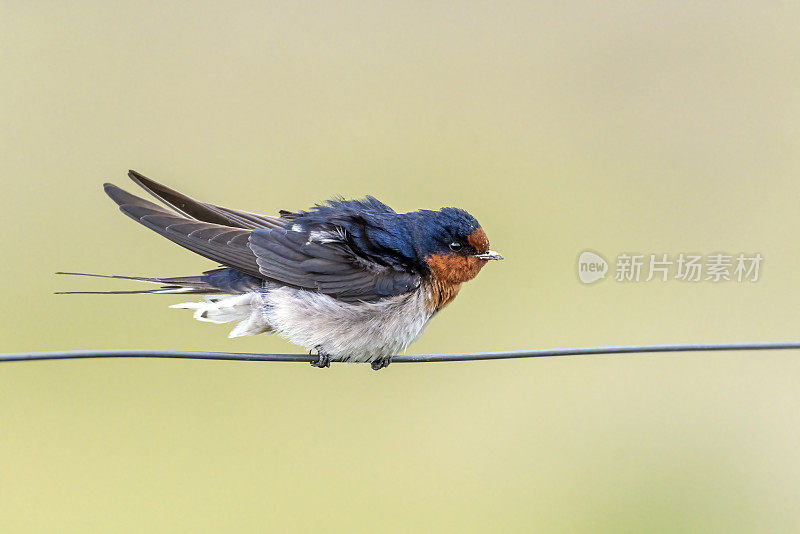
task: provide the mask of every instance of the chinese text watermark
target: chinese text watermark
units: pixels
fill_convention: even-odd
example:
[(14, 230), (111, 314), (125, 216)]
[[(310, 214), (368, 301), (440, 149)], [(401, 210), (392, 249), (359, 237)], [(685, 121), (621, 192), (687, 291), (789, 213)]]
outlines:
[[(673, 254), (632, 254), (622, 253), (617, 256), (613, 269), (613, 279), (618, 282), (643, 282), (676, 280), (683, 282), (698, 282), (705, 281), (714, 283), (725, 282), (755, 282), (759, 279), (763, 258), (760, 253), (749, 254), (741, 253), (735, 254), (715, 253), (706, 255), (685, 253)], [(577, 268), (579, 280), (587, 285), (606, 277), (609, 270), (609, 263), (600, 255), (591, 251), (584, 251), (579, 255)]]

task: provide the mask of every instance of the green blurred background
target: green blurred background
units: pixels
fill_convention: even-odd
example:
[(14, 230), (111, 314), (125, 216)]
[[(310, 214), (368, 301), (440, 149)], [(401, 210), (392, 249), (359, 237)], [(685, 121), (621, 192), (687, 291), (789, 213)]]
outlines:
[[(95, 348), (146, 348), (295, 353), (297, 348), (274, 336), (227, 340), (228, 327), (194, 322), (187, 313), (166, 308), (184, 296), (53, 296), (55, 290), (133, 288), (124, 282), (55, 277), (54, 270), (153, 275), (187, 275), (214, 266), (130, 222), (100, 191), (105, 180), (132, 188), (124, 173), (131, 167), (199, 199), (264, 213), (303, 208), (332, 196), (375, 195), (399, 210), (459, 205), (476, 215), (506, 261), (488, 265), (408, 352), (428, 353), (638, 343), (798, 340), (800, 149), (800, 4), (664, 2), (336, 2), (183, 2), (1, 2), (0, 7), (0, 83), (3, 276), (0, 351)], [(761, 352), (596, 357), (443, 364), (398, 364), (376, 374), (366, 366), (337, 365), (321, 371), (302, 364), (111, 360), (16, 363), (0, 366), (0, 530), (4, 532), (517, 531), (560, 532), (787, 532), (800, 530), (799, 352)], [(750, 283), (579, 283), (574, 260), (587, 247), (613, 260), (618, 253), (761, 252), (761, 281)]]

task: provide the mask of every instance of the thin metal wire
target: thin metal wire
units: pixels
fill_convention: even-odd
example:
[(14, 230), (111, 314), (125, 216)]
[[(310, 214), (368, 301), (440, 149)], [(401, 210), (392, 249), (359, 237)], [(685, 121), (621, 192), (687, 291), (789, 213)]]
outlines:
[[(800, 349), (800, 342), (753, 342), (749, 343), (705, 343), (683, 344), (631, 345), (545, 349), (467, 353), (406, 355), (395, 356), (391, 362), (396, 363), (448, 362), (570, 356), (581, 356), (613, 354), (718, 351), (744, 351)], [(68, 351), (30, 352), (0, 354), (0, 362), (97, 358), (170, 358), (239, 361), (294, 362), (307, 362), (316, 361), (317, 355), (299, 354), (275, 354), (181, 351), (137, 350), (75, 350)]]

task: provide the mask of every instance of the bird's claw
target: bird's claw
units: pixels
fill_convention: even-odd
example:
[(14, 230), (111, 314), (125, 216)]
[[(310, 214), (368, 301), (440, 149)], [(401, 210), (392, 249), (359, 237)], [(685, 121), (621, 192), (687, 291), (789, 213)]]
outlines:
[[(316, 348), (317, 352), (317, 359), (310, 362), (311, 366), (321, 368), (325, 368), (330, 367), (330, 356)], [(309, 355), (311, 355), (312, 351), (309, 351)]]
[(385, 359), (381, 359), (371, 362), (371, 368), (376, 371), (380, 370), (388, 366), (391, 362), (391, 358), (387, 358)]

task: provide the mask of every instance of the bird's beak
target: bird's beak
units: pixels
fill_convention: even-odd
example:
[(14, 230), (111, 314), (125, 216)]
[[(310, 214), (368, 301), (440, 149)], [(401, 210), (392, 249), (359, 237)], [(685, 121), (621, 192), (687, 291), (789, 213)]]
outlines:
[(480, 259), (487, 260), (500, 260), (504, 259), (502, 255), (494, 251), (490, 250), (486, 252), (473, 255), (473, 257)]

